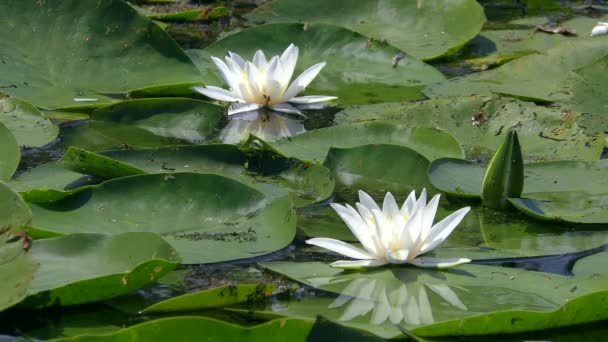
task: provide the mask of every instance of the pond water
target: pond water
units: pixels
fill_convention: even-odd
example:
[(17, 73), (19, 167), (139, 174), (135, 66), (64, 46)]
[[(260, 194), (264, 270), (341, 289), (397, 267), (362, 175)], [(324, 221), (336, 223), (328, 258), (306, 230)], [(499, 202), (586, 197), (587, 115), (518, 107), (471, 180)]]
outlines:
[[(124, 275), (122, 285), (139, 282), (143, 285), (114, 295), (100, 294), (101, 302), (79, 301), (92, 291), (81, 277), (45, 263), (48, 258), (72, 265), (59, 245), (47, 244), (39, 259), (48, 275), (66, 278), (44, 283), (19, 306), (0, 314), (0, 340), (42, 339), (109, 333), (157, 319), (175, 317), (209, 317), (251, 328), (277, 317), (314, 320), (317, 315), (386, 338), (397, 338), (414, 333), (418, 336), (453, 335), (485, 335), (481, 337), (448, 337), (440, 340), (604, 340), (607, 322), (587, 317), (574, 306), (608, 298), (603, 292), (608, 244), (605, 162), (590, 163), (606, 156), (603, 118), (581, 114), (572, 120), (566, 113), (591, 111), (601, 105), (589, 100), (597, 89), (581, 90), (580, 102), (560, 102), (553, 90), (576, 92), (579, 79), (549, 78), (522, 85), (509, 81), (529, 73), (516, 74), (526, 64), (484, 80), (484, 74), (496, 75), (505, 63), (556, 48), (588, 34), (580, 29), (608, 16), (608, 6), (602, 1), (481, 1), (487, 19), (480, 34), (453, 55), (424, 59), (451, 81), (430, 81), (437, 76), (420, 62), (406, 60), (396, 68), (412, 68), (415, 80), (405, 86), (393, 80), (377, 80), (369, 75), (380, 68), (371, 54), (352, 48), (353, 67), (338, 78), (329, 71), (309, 93), (331, 89), (343, 100), (336, 106), (302, 110), (304, 118), (271, 113), (241, 122), (227, 120), (215, 106), (196, 102), (156, 104), (142, 100), (129, 108), (118, 104), (96, 110), (90, 119), (91, 106), (56, 111), (63, 105), (38, 106), (60, 127), (57, 138), (45, 146), (24, 148), (11, 185), (28, 201), (34, 217), (29, 234), (37, 239), (82, 232), (118, 234), (125, 231), (161, 232), (170, 244), (150, 241), (156, 248), (128, 258), (149, 262), (150, 255), (176, 263), (174, 246), (180, 253), (182, 264), (165, 275), (163, 263), (151, 264), (139, 275)], [(439, 193), (437, 180), (446, 184), (437, 216), (441, 218), (466, 205), (474, 207), (434, 256), (443, 258), (466, 257), (474, 260), (468, 265), (443, 272), (396, 266), (361, 273), (338, 272), (327, 265), (342, 257), (305, 243), (310, 237), (328, 237), (358, 242), (329, 204), (356, 202), (358, 185), (379, 200), (388, 188), (402, 202), (411, 189), (426, 184), (431, 193)], [(267, 38), (292, 39), (287, 26), (269, 33), (258, 27), (231, 34), (254, 21), (249, 13), (265, 16), (255, 1), (226, 1), (230, 16), (186, 22), (159, 18), (166, 32), (185, 50), (212, 85), (221, 84), (207, 58), (234, 45), (236, 50), (253, 51), (255, 46), (273, 45)], [(488, 161), (510, 128), (518, 129), (527, 165), (524, 191), (534, 202), (523, 209), (495, 210), (481, 206), (479, 184)], [(101, 255), (82, 255), (83, 264), (101, 268), (117, 261), (132, 240), (96, 242), (81, 236), (83, 243), (108, 251)], [(209, 307), (170, 302), (174, 311), (153, 306), (171, 298), (220, 287), (228, 290), (199, 300), (215, 303)], [(140, 13), (159, 15), (221, 5), (177, 2), (169, 4), (138, 4)], [(303, 38), (301, 59), (312, 63), (311, 51), (331, 51), (333, 44), (347, 50), (362, 38), (353, 33), (349, 41), (320, 42)], [(579, 29), (577, 38), (534, 31), (536, 25), (558, 23)], [(479, 166), (445, 164), (454, 180), (433, 167), (436, 157), (463, 157)], [(420, 162), (400, 161), (392, 147), (380, 146), (381, 151), (356, 150), (366, 144), (401, 144), (400, 154), (414, 153)], [(457, 94), (462, 88), (487, 86), (502, 83), (483, 95)], [(241, 142), (250, 133), (269, 141), (250, 139), (239, 148), (222, 146), (214, 150), (203, 145)], [(593, 323), (563, 328), (557, 313), (552, 320), (540, 317), (561, 311), (569, 313), (566, 324)], [(211, 227), (208, 231), (184, 234), (200, 220)], [(415, 131), (403, 126), (410, 123), (441, 128)], [(322, 327), (318, 320), (316, 327), (329, 339), (337, 327)], [(411, 51), (431, 58), (436, 51), (422, 49)], [(568, 191), (567, 204), (551, 197)], [(177, 172), (206, 173), (200, 180)], [(136, 263), (132, 260), (117, 265), (130, 271)], [(591, 61), (578, 66), (606, 70)], [(53, 164), (63, 157), (69, 171)], [(128, 182), (129, 177), (140, 177), (139, 188)], [(383, 40), (367, 42), (388, 50)], [(460, 96), (444, 101), (433, 94)], [(313, 14), (308, 32), (317, 32)], [(67, 302), (82, 305), (44, 308)], [(102, 185), (78, 192), (69, 191), (96, 184)], [(436, 6), (436, 2), (423, 0), (420, 6)], [(301, 160), (325, 161), (324, 167)], [(553, 81), (569, 82), (564, 90)], [(250, 228), (267, 224), (265, 232)], [(334, 28), (323, 28), (323, 34), (331, 35)], [(214, 241), (233, 243), (220, 248)], [(459, 319), (470, 325), (457, 328)], [(461, 77), (483, 75), (472, 81)], [(404, 98), (410, 102), (386, 104)], [(489, 324), (474, 320), (486, 316)], [(106, 274), (118, 273), (108, 265)], [(279, 232), (289, 227), (297, 233)], [(350, 35), (340, 31), (333, 38)], [(29, 102), (42, 103), (34, 95)], [(480, 125), (485, 132), (470, 130)], [(164, 275), (154, 280), (154, 271)], [(599, 304), (591, 310), (607, 309)]]

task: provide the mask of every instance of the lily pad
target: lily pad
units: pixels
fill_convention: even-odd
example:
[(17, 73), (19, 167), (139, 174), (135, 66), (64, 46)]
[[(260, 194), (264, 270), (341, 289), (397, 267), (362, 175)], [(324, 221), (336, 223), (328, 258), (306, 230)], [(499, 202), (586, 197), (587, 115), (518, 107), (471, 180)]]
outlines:
[(107, 299), (134, 291), (154, 281), (177, 266), (180, 260), (173, 248), (155, 233), (127, 233), (118, 235), (86, 234), (73, 234), (66, 236), (35, 241), (32, 248), (32, 258), (41, 265), (28, 289), (28, 296), (19, 306), (35, 308), (60, 305), (65, 306), (74, 305)]
[(116, 234), (127, 232), (154, 232), (163, 236), (179, 253), (185, 264), (206, 263), (248, 258), (269, 253), (287, 246), (294, 238), (296, 220), (289, 197), (268, 198), (261, 192), (235, 180), (212, 174), (175, 173), (171, 174), (151, 174), (113, 179), (96, 186), (81, 189), (58, 201), (42, 204), (30, 204), (34, 215), (34, 227), (44, 231), (65, 234), (78, 232)]
[(326, 2), (319, 0), (305, 2), (294, 0), (274, 0), (262, 5), (246, 16), (252, 22), (300, 22), (314, 25), (318, 23), (331, 23), (345, 27), (377, 40), (384, 40), (417, 58), (425, 60), (449, 56), (456, 52), (479, 33), (485, 21), (483, 8), (475, 1), (469, 0), (446, 1), (436, 0), (426, 0), (418, 9), (415, 1), (383, 0), (364, 1), (355, 3), (345, 0)]
[(16, 170), (19, 164), (21, 156), (21, 150), (15, 138), (9, 129), (0, 122), (0, 146), (3, 146), (0, 150), (0, 180), (6, 180), (10, 179)]
[(441, 73), (432, 67), (410, 57), (403, 58), (397, 68), (392, 68), (392, 58), (399, 53), (398, 49), (384, 42), (371, 40), (364, 36), (344, 28), (327, 24), (316, 24), (308, 25), (291, 23), (293, 24), (268, 24), (242, 30), (214, 43), (203, 50), (188, 50), (187, 52), (200, 70), (206, 83), (219, 86), (223, 83), (219, 77), (218, 72), (210, 61), (212, 56), (223, 57), (230, 51), (237, 53), (249, 60), (258, 49), (263, 50), (266, 56), (279, 55), (292, 43), (299, 47), (299, 60), (294, 75), (298, 74), (314, 64), (324, 61), (328, 64), (307, 88), (307, 93), (339, 96), (338, 102), (343, 105), (381, 102), (393, 100), (421, 99), (420, 90), (426, 85), (442, 81), (444, 77)]
[(28, 206), (17, 192), (10, 187), (5, 182), (0, 181), (0, 232), (2, 233), (6, 231), (15, 231), (19, 229), (31, 225), (32, 214)]
[[(318, 262), (275, 262), (261, 264), (266, 268), (313, 287), (341, 295), (333, 301), (317, 302), (316, 311), (329, 318), (338, 320), (342, 324), (381, 333), (379, 326), (384, 326), (384, 337), (396, 337), (398, 330), (392, 324), (397, 324), (420, 336), (476, 335), (519, 332), (575, 325), (605, 319), (608, 278), (595, 279), (570, 277), (499, 267), (467, 265), (445, 271), (436, 271), (403, 267), (396, 267), (356, 272), (346, 272)], [(310, 314), (310, 302), (302, 300), (303, 306), (293, 302), (284, 303), (281, 311), (271, 311), (275, 314), (303, 318)]]
[(283, 341), (304, 342), (314, 323), (295, 319), (280, 319), (249, 327), (245, 327), (210, 318), (193, 316), (178, 316), (153, 320), (109, 333), (94, 334), (94, 333), (71, 337), (56, 339), (55, 342), (68, 341), (105, 341), (109, 339), (117, 342), (138, 340), (143, 341), (167, 341), (171, 340), (182, 341), (190, 340), (195, 336), (202, 336), (208, 341), (221, 341), (266, 342)]
[(124, 2), (108, 0), (76, 0), (43, 2), (10, 0), (0, 3), (0, 19), (6, 26), (0, 33), (1, 49), (3, 53), (3, 62), (0, 66), (0, 84), (5, 93), (16, 96), (42, 108), (48, 109), (73, 106), (88, 103), (96, 104), (114, 102), (129, 90), (164, 84), (183, 83), (199, 81), (199, 76), (188, 58), (172, 39), (152, 21), (139, 14)]
[(285, 155), (292, 156), (302, 160), (314, 160), (321, 161), (325, 159), (330, 148), (348, 148), (371, 144), (390, 144), (404, 146), (416, 151), (430, 160), (442, 157), (461, 157), (463, 153), (462, 149), (454, 137), (445, 131), (426, 127), (418, 127), (388, 122), (359, 123), (323, 128), (309, 131), (291, 138), (282, 140), (272, 143), (272, 146)]
[(517, 129), (521, 144), (524, 159), (528, 161), (557, 160), (598, 160), (605, 144), (600, 135), (592, 134), (597, 131), (581, 123), (587, 115), (563, 109), (539, 106), (532, 103), (501, 97), (470, 96), (466, 97), (442, 98), (413, 103), (388, 103), (354, 107), (348, 108), (336, 115), (335, 122), (339, 124), (376, 120), (387, 120), (415, 126), (432, 126), (448, 131), (462, 144), (468, 158), (488, 159), (497, 149), (509, 129)]
[(141, 312), (145, 314), (150, 313), (169, 312), (190, 311), (214, 308), (219, 308), (245, 302), (252, 302), (262, 300), (271, 295), (276, 288), (274, 285), (254, 284), (241, 284), (234, 286), (223, 286), (171, 298), (148, 307)]
[(332, 148), (328, 152), (325, 164), (331, 171), (333, 177), (336, 181), (336, 193), (343, 199), (353, 199), (357, 197), (357, 191), (361, 189), (384, 194), (390, 192), (399, 197), (405, 197), (413, 190), (421, 191), (423, 187), (432, 193), (436, 192), (427, 177), (428, 159), (415, 151), (404, 146), (376, 144), (372, 145), (365, 145), (348, 149)]
[(495, 69), (480, 73), (455, 78), (427, 87), (424, 92), (427, 96), (434, 98), (443, 96), (480, 95), (487, 95), (491, 93), (505, 94), (523, 99), (544, 102), (562, 101), (567, 100), (571, 97), (571, 93), (564, 86), (570, 72), (587, 65), (603, 57), (608, 55), (607, 37), (594, 37), (594, 39), (575, 41), (568, 41), (541, 54), (533, 54), (520, 58)]
[(65, 154), (59, 164), (74, 171), (106, 179), (149, 173), (162, 173), (185, 172), (220, 174), (257, 188), (270, 196), (284, 196), (286, 191), (291, 194), (296, 205), (300, 206), (321, 201), (329, 197), (333, 191), (334, 183), (327, 168), (320, 165), (307, 163), (281, 155), (260, 140), (253, 140), (248, 147), (242, 150), (233, 145), (212, 145), (180, 146), (168, 148), (108, 151), (99, 154), (72, 147)]
[(582, 191), (571, 191), (569, 192), (541, 192), (522, 195), (522, 198), (510, 198), (509, 202), (526, 214), (537, 219), (555, 221), (561, 221), (573, 223), (600, 224), (608, 224), (608, 193), (592, 194)]
[(0, 97), (0, 123), (4, 124), (13, 134), (17, 140), (19, 146), (30, 147), (38, 147), (46, 145), (55, 140), (59, 132), (59, 128), (48, 119), (34, 106), (26, 102), (13, 97)]

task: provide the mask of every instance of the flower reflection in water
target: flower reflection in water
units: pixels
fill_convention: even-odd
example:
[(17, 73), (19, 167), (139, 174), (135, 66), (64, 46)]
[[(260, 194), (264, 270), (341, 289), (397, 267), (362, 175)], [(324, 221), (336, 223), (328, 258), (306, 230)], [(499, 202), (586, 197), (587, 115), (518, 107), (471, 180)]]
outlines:
[(275, 141), (282, 138), (294, 136), (305, 132), (304, 125), (298, 120), (287, 115), (262, 109), (258, 111), (252, 111), (245, 113), (232, 115), (228, 124), (220, 134), (220, 139), (223, 143), (230, 144), (236, 144), (248, 138), (250, 134), (254, 135), (266, 141)]
[(466, 307), (455, 292), (448, 285), (424, 283), (419, 281), (405, 283), (400, 281), (368, 278), (357, 278), (350, 282), (335, 301), (328, 308), (344, 308), (344, 311), (338, 321), (349, 321), (361, 316), (365, 316), (371, 311), (370, 323), (376, 325), (388, 322), (395, 324), (403, 323), (410, 326), (434, 323), (434, 318), (427, 288), (437, 294), (444, 301), (455, 308), (466, 311)]

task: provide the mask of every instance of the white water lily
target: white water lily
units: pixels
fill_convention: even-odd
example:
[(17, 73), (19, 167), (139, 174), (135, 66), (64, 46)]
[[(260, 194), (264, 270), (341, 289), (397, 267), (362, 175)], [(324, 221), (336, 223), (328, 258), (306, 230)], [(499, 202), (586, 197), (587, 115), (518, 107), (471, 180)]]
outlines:
[(604, 22), (598, 22), (594, 28), (592, 30), (590, 36), (595, 36), (604, 35), (608, 34), (608, 23)]
[(458, 265), (472, 261), (465, 258), (455, 258), (445, 259), (419, 256), (439, 246), (452, 232), (469, 211), (470, 207), (461, 208), (433, 226), (433, 222), (439, 202), (440, 195), (434, 196), (428, 204), (426, 191), (424, 188), (417, 200), (415, 191), (412, 191), (400, 209), (390, 191), (385, 197), (382, 210), (366, 192), (359, 191), (360, 202), (356, 203), (357, 210), (349, 205), (344, 206), (332, 203), (332, 207), (344, 221), (365, 249), (358, 248), (342, 241), (328, 238), (313, 238), (305, 242), (318, 246), (357, 260), (346, 260), (333, 262), (330, 266), (342, 268), (374, 267), (391, 263), (396, 264), (408, 263), (418, 267), (433, 268), (444, 268)]
[(308, 86), (326, 64), (325, 62), (318, 63), (307, 69), (290, 84), (296, 65), (299, 53), (298, 47), (292, 44), (279, 56), (274, 56), (268, 60), (262, 51), (258, 50), (253, 57), (253, 61), (246, 61), (236, 53), (229, 52), (224, 61), (216, 57), (211, 57), (222, 77), (230, 89), (228, 90), (214, 86), (192, 87), (197, 91), (210, 98), (233, 103), (228, 110), (228, 115), (255, 110), (266, 107), (279, 112), (295, 114), (301, 114), (299, 110), (290, 104), (306, 104), (315, 103), (337, 99), (333, 96), (296, 96)]

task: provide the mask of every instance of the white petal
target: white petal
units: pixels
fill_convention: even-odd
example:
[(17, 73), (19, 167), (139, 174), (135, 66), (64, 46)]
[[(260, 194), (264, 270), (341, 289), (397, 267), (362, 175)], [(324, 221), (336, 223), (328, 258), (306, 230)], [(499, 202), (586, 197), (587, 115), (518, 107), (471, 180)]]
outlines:
[(326, 64), (327, 63), (323, 62), (314, 65), (306, 70), (299, 76), (295, 79), (284, 93), (283, 96), (283, 101), (286, 102), (304, 90), (312, 81), (319, 73)]
[(330, 203), (331, 206), (337, 213), (347, 225), (355, 237), (360, 241), (363, 246), (369, 253), (373, 255), (377, 255), (378, 250), (375, 245), (373, 240), (371, 238), (371, 234), (367, 225), (364, 220), (357, 211), (353, 208), (349, 206), (345, 207), (335, 203)]
[(294, 114), (303, 115), (299, 110), (292, 106), (286, 103), (282, 103), (280, 104), (270, 105), (267, 107), (275, 111), (283, 113)]
[(343, 314), (338, 319), (338, 321), (348, 321), (352, 320), (356, 317), (366, 315), (374, 306), (374, 301), (355, 298), (347, 308), (345, 309)]
[(373, 215), (375, 220), (376, 230), (376, 234), (381, 242), (384, 249), (387, 249), (393, 237), (393, 232), (392, 225), (388, 221), (384, 214), (380, 211), (376, 209), (372, 209), (371, 211)]
[(283, 53), (280, 58), (282, 64), (284, 69), (281, 80), (281, 83), (283, 87), (283, 92), (286, 90), (292, 77), (297, 63), (299, 52), (299, 48), (293, 44), (290, 44), (286, 50)]
[(423, 324), (430, 324), (434, 322), (431, 306), (424, 286), (420, 286), (418, 297), (419, 307), (419, 312), (420, 322)]
[(253, 101), (249, 101), (251, 102), (262, 103), (266, 103), (265, 99), (262, 98), (262, 81), (263, 83), (262, 75), (255, 65), (250, 62), (246, 62), (245, 68), (247, 76), (247, 80), (249, 89), (253, 97)]
[(423, 242), (421, 239), (422, 231), (422, 221), (423, 211), (417, 210), (412, 213), (404, 228), (404, 231), (402, 232), (402, 242), (404, 243), (403, 247), (406, 247), (405, 243), (408, 241), (407, 237), (404, 237), (403, 234), (409, 234), (409, 237), (411, 252), (416, 254), (412, 256), (420, 254), (419, 249)]
[(244, 102), (242, 99), (232, 92), (219, 87), (209, 86), (200, 87), (202, 86), (196, 86), (191, 88), (192, 89), (210, 98), (222, 101), (231, 102)]
[(278, 56), (273, 56), (268, 64), (265, 76), (265, 94), (268, 99), (268, 103), (271, 104), (279, 103), (280, 100), (281, 102), (283, 89), (281, 83), (280, 78), (283, 72), (283, 68)]
[(240, 68), (240, 69), (244, 69), (246, 62), (241, 56), (235, 53), (233, 53), (229, 51), (228, 54), (230, 59), (236, 63)]
[(412, 215), (412, 211), (415, 203), (416, 201), (416, 191), (414, 190), (412, 191), (411, 191), (404, 203), (401, 209), (401, 211), (402, 215), (403, 215), (407, 214), (408, 216)]
[(386, 262), (377, 260), (359, 260), (355, 261), (337, 261), (330, 264), (331, 267), (347, 269), (359, 268), (368, 267), (376, 267), (381, 266), (386, 264)]
[(360, 249), (342, 241), (334, 239), (326, 238), (315, 238), (307, 240), (306, 239), (306, 243), (321, 247), (343, 255), (351, 258), (358, 259), (362, 259), (367, 260), (374, 259), (374, 257), (368, 253)]
[(423, 257), (418, 257), (408, 262), (415, 266), (423, 268), (446, 268), (468, 263), (472, 260), (463, 258), (444, 258), (446, 259), (441, 258)]
[(257, 68), (260, 72), (266, 71), (265, 70), (267, 65), (267, 61), (265, 56), (262, 50), (257, 50), (259, 51), (256, 51), (253, 57), (253, 63)]
[(310, 95), (312, 96), (310, 96), (294, 97), (288, 100), (288, 102), (299, 104), (307, 104), (321, 102), (333, 100), (339, 98), (335, 96)]
[(608, 34), (608, 23), (606, 23), (598, 22), (597, 24), (592, 30), (590, 35), (593, 36), (605, 35)]
[(422, 246), (419, 254), (425, 253), (433, 249), (443, 242), (452, 232), (462, 220), (466, 214), (470, 211), (470, 207), (465, 207), (451, 214), (438, 223), (432, 227), (430, 232), (426, 240)]
[(386, 287), (384, 284), (380, 284), (381, 287), (376, 295), (375, 300), (375, 304), (370, 321), (371, 325), (377, 325), (382, 323), (387, 320), (391, 312), (391, 307), (386, 294)]
[(391, 251), (387, 252), (387, 258), (389, 262), (395, 264), (399, 264), (406, 263), (409, 256), (409, 250), (405, 249), (400, 249), (402, 250), (395, 251)]
[(221, 59), (212, 56), (212, 60), (220, 72), (221, 75), (226, 84), (230, 87), (231, 91), (235, 93), (238, 97), (242, 98), (243, 97), (240, 91), (239, 85), (241, 81), (241, 77), (236, 75)]
[(423, 211), (422, 232), (422, 240), (426, 240), (427, 236), (428, 236), (433, 225), (433, 223), (437, 210), (440, 198), (440, 195), (435, 195), (424, 209)]
[(376, 203), (371, 196), (370, 196), (365, 192), (361, 190), (358, 191), (359, 198), (359, 202), (364, 206), (370, 210), (375, 209), (379, 211), (381, 211), (381, 209)]
[(457, 295), (449, 286), (437, 284), (425, 284), (447, 302), (451, 305), (462, 310), (467, 310), (467, 308)]
[(399, 208), (393, 195), (389, 192), (387, 192), (383, 201), (383, 206), (382, 211), (388, 216), (386, 217), (392, 218), (396, 216), (401, 216)]
[(262, 104), (252, 103), (237, 103), (230, 105), (228, 109), (228, 115), (232, 115), (240, 113), (244, 113), (252, 111), (256, 111), (258, 109), (263, 107), (263, 105)]

